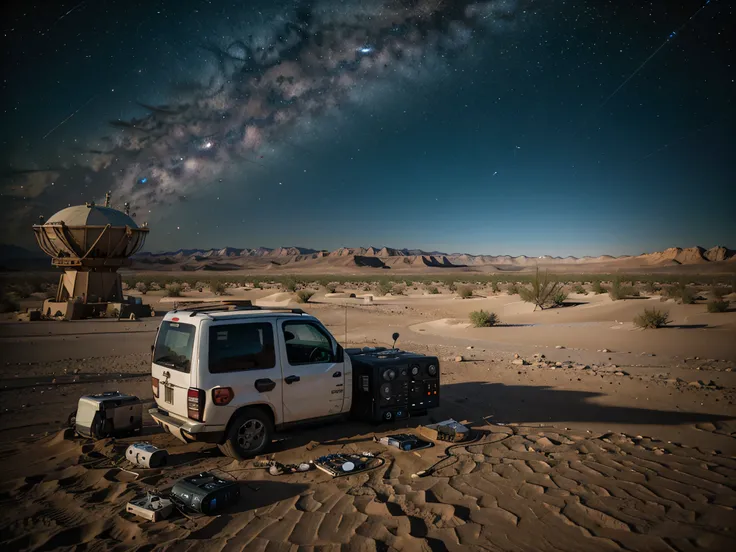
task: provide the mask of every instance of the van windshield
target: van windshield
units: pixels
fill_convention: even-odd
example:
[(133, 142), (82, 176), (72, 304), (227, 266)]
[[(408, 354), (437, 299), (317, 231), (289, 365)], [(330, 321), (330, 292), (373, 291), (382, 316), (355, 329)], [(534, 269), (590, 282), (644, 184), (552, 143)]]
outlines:
[(153, 363), (180, 371), (188, 373), (190, 368), (195, 330), (195, 326), (176, 322), (164, 321), (161, 325), (155, 347), (153, 359)]

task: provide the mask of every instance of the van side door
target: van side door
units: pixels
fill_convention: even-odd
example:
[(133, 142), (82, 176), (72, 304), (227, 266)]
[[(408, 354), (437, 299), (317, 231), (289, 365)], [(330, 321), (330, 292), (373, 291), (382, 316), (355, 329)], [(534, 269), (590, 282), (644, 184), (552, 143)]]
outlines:
[[(213, 423), (226, 424), (232, 414), (240, 405), (263, 404), (269, 406), (273, 411), (276, 424), (281, 423), (282, 409), (282, 377), (280, 364), (277, 360), (276, 329), (273, 319), (236, 319), (209, 325), (206, 355), (207, 363), (203, 362), (200, 375), (201, 387), (206, 391), (208, 396), (205, 419)], [(226, 405), (218, 405), (214, 403), (213, 389), (230, 387), (235, 395), (233, 401)]]
[(283, 401), (284, 421), (288, 423), (342, 413), (345, 396), (344, 356), (331, 334), (316, 320), (278, 319), (280, 356), (283, 374)]

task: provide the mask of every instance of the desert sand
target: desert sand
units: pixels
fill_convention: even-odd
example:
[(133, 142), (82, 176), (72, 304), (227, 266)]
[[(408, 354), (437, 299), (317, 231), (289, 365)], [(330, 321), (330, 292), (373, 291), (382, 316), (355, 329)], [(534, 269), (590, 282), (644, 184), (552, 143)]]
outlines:
[[(736, 441), (736, 374), (736, 312), (707, 313), (703, 304), (681, 305), (655, 297), (613, 301), (606, 295), (570, 295), (570, 307), (538, 311), (505, 292), (462, 300), (447, 292), (429, 296), (419, 290), (397, 297), (376, 297), (369, 306), (359, 297), (321, 292), (302, 308), (321, 319), (343, 345), (389, 345), (391, 332), (399, 331), (399, 347), (441, 357), (442, 405), (424, 417), (388, 427), (346, 422), (282, 433), (269, 456), (283, 462), (305, 461), (332, 451), (378, 452), (387, 462), (372, 472), (334, 479), (319, 471), (279, 476), (224, 457), (210, 444), (182, 444), (158, 430), (146, 416), (145, 439), (170, 451), (171, 465), (160, 469), (136, 469), (119, 458), (132, 439), (86, 441), (63, 428), (80, 395), (115, 389), (150, 400), (150, 348), (162, 311), (172, 306), (150, 292), (158, 317), (137, 321), (91, 320), (70, 322), (0, 323), (2, 405), (0, 429), (1, 483), (0, 545), (9, 550), (526, 550), (732, 550), (736, 544)], [(124, 512), (126, 502), (150, 489), (167, 490), (179, 477), (207, 470), (242, 481), (240, 504), (218, 517), (181, 516), (152, 524)], [(470, 424), (479, 440), (460, 447), (427, 478), (411, 476), (443, 459), (446, 444), (413, 453), (383, 447), (372, 438), (450, 417)], [(672, 327), (639, 331), (630, 323), (634, 315), (652, 304), (670, 311)], [(288, 304), (290, 297), (273, 290), (231, 290), (231, 295), (264, 304)], [(468, 312), (481, 309), (497, 312), (503, 324), (487, 328), (468, 327)]]

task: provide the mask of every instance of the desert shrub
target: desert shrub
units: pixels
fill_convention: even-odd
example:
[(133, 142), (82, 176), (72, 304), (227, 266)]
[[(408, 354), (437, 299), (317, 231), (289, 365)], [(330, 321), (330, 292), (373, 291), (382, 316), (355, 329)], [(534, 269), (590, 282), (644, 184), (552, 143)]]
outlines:
[(576, 285), (574, 289), (575, 293), (585, 295), (587, 295), (588, 292), (587, 291), (582, 285), (578, 284), (579, 285)]
[(716, 313), (727, 312), (729, 305), (729, 301), (721, 299), (714, 299), (707, 302), (707, 311), (710, 313)]
[(185, 282), (181, 284), (181, 291), (184, 292), (190, 292), (191, 290), (192, 289), (190, 284), (186, 282)]
[(515, 295), (520, 293), (518, 284), (514, 282), (510, 283), (507, 288), (507, 293), (510, 295)]
[(495, 280), (491, 282), (491, 288), (493, 293), (499, 293), (500, 289), (498, 284)]
[(121, 283), (122, 290), (124, 291), (128, 291), (130, 289), (130, 285), (127, 280), (123, 280)]
[(326, 290), (330, 293), (335, 293), (337, 290), (337, 284), (333, 283), (329, 283), (325, 285)]
[(452, 281), (448, 283), (448, 289), (450, 292), (454, 292), (457, 290), (457, 286), (455, 282), (453, 281)]
[(143, 282), (138, 282), (135, 284), (135, 288), (140, 294), (144, 295), (146, 294), (148, 290), (148, 286)]
[(714, 284), (711, 288), (711, 294), (714, 299), (719, 300), (723, 299), (724, 296), (727, 295), (728, 289), (723, 287), (721, 287), (716, 284)]
[(219, 296), (222, 295), (226, 295), (226, 285), (222, 281), (216, 280), (212, 280), (209, 284), (210, 291), (214, 294)]
[(669, 313), (665, 311), (661, 311), (654, 308), (650, 309), (644, 309), (643, 313), (635, 317), (633, 321), (634, 325), (640, 328), (649, 329), (659, 328), (666, 325), (670, 322)]
[(632, 296), (638, 296), (639, 292), (629, 285), (624, 285), (621, 280), (617, 276), (612, 282), (611, 286), (608, 291), (608, 293), (612, 300), (615, 301), (625, 299)]
[(656, 292), (658, 290), (657, 289), (653, 282), (645, 282), (643, 288), (644, 292), (648, 294), (652, 294)]
[(371, 287), (367, 285), (363, 287), (363, 291), (366, 292), (370, 291)]
[(314, 292), (305, 290), (301, 290), (296, 293), (296, 299), (298, 303), (308, 303), (311, 298), (314, 294)]
[(500, 323), (500, 320), (497, 314), (493, 312), (488, 312), (483, 310), (471, 312), (469, 316), (471, 322), (474, 327), (488, 327), (496, 325)]
[(593, 293), (597, 294), (601, 294), (605, 293), (605, 290), (602, 285), (601, 282), (596, 280), (597, 281), (594, 281), (592, 285), (592, 289)]
[(181, 295), (182, 289), (180, 285), (175, 283), (169, 285), (166, 290), (166, 296), (169, 297), (180, 297)]
[(20, 310), (19, 304), (5, 293), (0, 293), (0, 313), (6, 313), (15, 312)]
[(552, 298), (552, 302), (554, 306), (558, 306), (558, 307), (563, 305), (568, 296), (568, 294), (563, 291), (558, 291)]
[(284, 280), (282, 284), (285, 290), (289, 292), (295, 292), (297, 288), (297, 284), (298, 284), (295, 278), (289, 277)]
[(256, 289), (262, 289), (262, 284), (259, 280), (255, 279), (252, 282), (253, 288)]
[(435, 286), (429, 286), (427, 289), (427, 293), (430, 294), (439, 294), (439, 291), (437, 287)]
[(379, 295), (386, 295), (392, 291), (392, 286), (387, 282), (380, 282), (377, 286), (377, 291)]
[(682, 304), (694, 304), (695, 302), (696, 296), (694, 292), (690, 287), (684, 286), (678, 290), (679, 300)]
[(558, 294), (562, 292), (562, 283), (550, 279), (547, 270), (541, 277), (538, 267), (535, 274), (531, 281), (531, 288), (523, 286), (519, 288), (519, 295), (523, 301), (533, 303), (535, 307), (534, 311), (538, 307), (542, 309), (554, 303), (554, 299)]
[(473, 289), (469, 286), (461, 286), (457, 288), (457, 293), (460, 298), (464, 299), (472, 297), (473, 293)]
[(406, 286), (403, 284), (397, 284), (392, 287), (391, 292), (394, 295), (403, 295), (405, 294)]
[(10, 289), (13, 295), (19, 299), (26, 299), (30, 297), (35, 292), (34, 287), (31, 283), (27, 282), (22, 282), (14, 284)]
[(148, 287), (150, 291), (160, 291), (161, 289), (161, 285), (156, 281), (151, 281)]

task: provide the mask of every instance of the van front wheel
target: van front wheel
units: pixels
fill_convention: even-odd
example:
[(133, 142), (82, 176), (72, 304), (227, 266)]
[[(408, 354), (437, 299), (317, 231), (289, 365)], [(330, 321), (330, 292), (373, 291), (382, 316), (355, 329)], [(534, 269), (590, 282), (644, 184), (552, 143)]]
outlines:
[(227, 434), (225, 443), (218, 446), (225, 455), (238, 460), (243, 460), (261, 454), (271, 442), (273, 433), (273, 425), (270, 419), (262, 410), (255, 408), (248, 408), (241, 411), (232, 421)]

